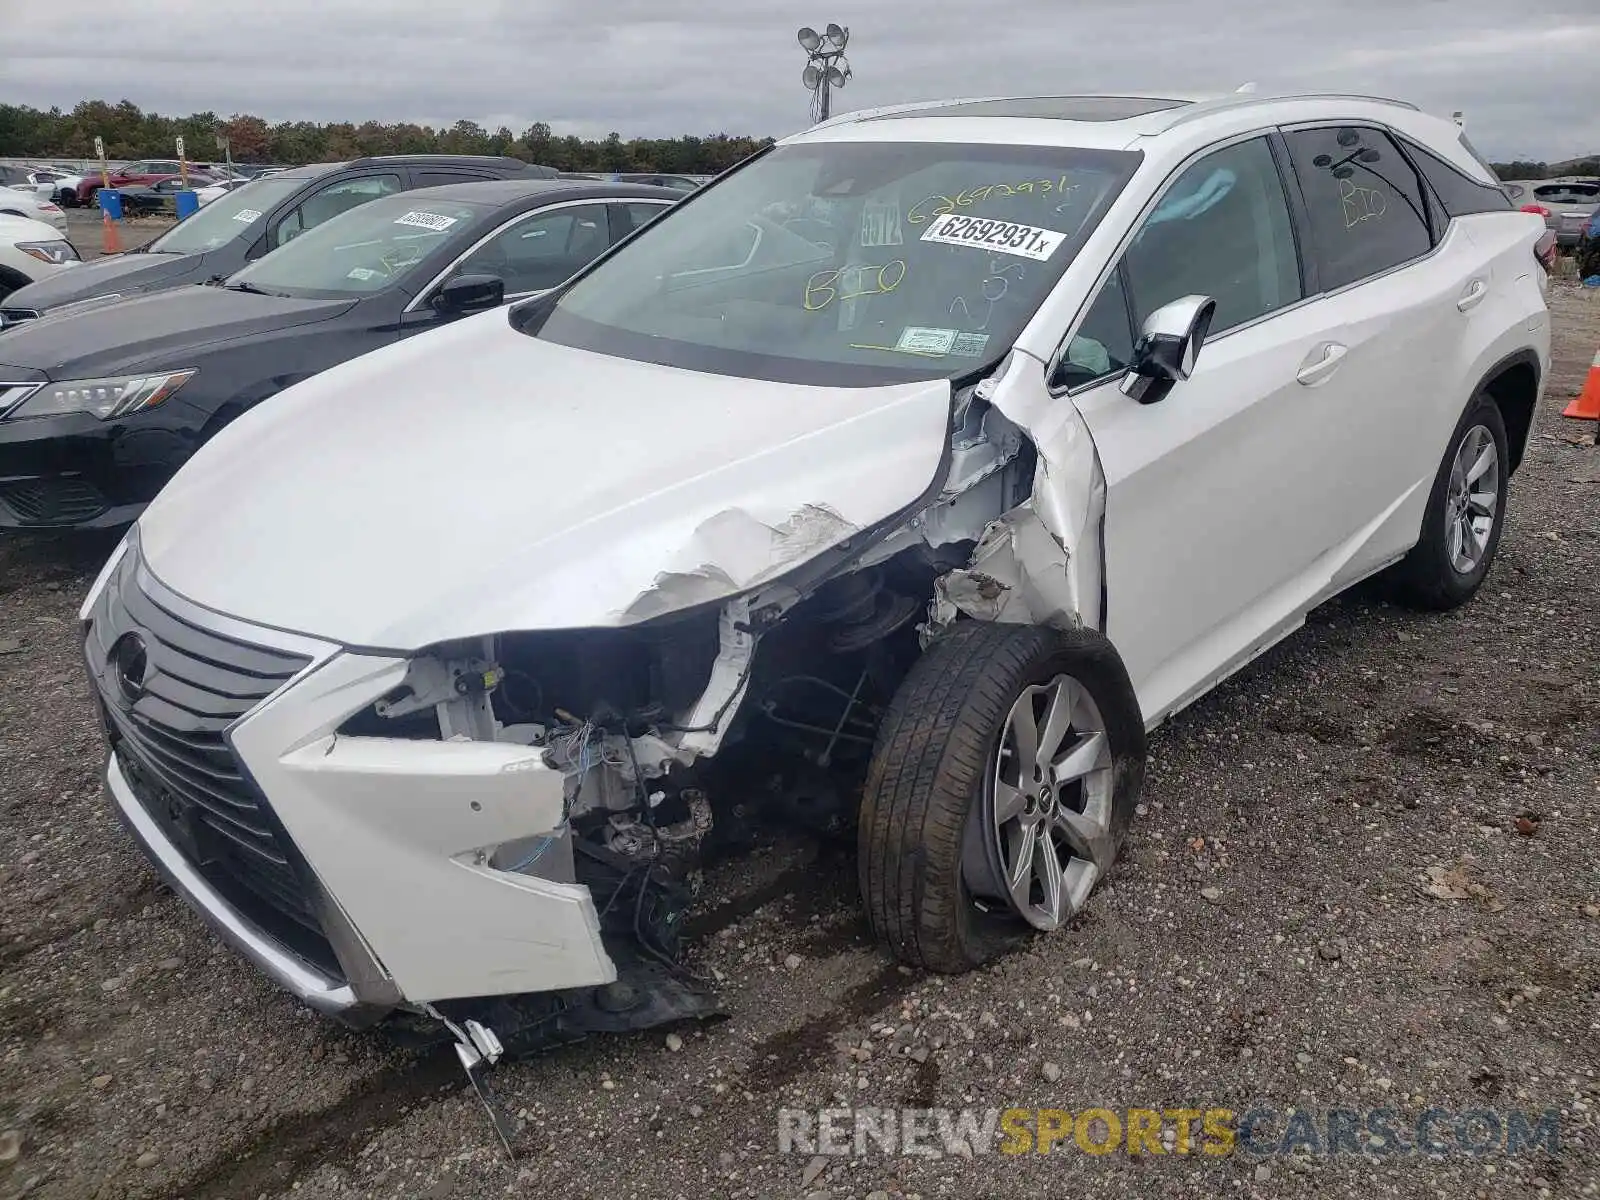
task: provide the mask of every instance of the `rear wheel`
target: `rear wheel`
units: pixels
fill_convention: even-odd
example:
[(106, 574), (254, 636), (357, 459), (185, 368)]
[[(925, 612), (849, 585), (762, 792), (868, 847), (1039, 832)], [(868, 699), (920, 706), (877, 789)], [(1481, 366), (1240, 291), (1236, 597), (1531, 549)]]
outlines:
[(1398, 599), (1416, 608), (1445, 611), (1466, 602), (1480, 587), (1492, 563), (1502, 531), (1510, 462), (1507, 434), (1499, 408), (1486, 393), (1476, 394), (1454, 431), (1433, 485), (1418, 543), (1396, 567), (1392, 577)]
[(1033, 930), (1051, 932), (1070, 921), (1116, 858), (1142, 785), (1145, 745), (1142, 717), (1124, 667), (1111, 644), (1094, 631), (964, 622), (931, 647), (903, 682), (882, 725), (865, 789), (860, 823), (858, 873), (870, 923), (881, 943), (906, 963), (944, 972), (964, 971), (983, 964)]

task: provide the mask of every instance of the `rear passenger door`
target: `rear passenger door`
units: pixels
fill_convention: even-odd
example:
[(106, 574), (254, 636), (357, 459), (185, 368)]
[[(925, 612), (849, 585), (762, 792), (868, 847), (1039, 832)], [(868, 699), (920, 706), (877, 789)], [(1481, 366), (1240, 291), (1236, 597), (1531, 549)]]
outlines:
[(1328, 386), (1338, 397), (1341, 435), (1351, 441), (1341, 505), (1350, 517), (1348, 535), (1360, 539), (1343, 574), (1354, 577), (1406, 550), (1416, 539), (1428, 493), (1447, 441), (1472, 386), (1462, 351), (1470, 321), (1496, 285), (1492, 268), (1461, 223), (1448, 224), (1410, 161), (1387, 131), (1357, 124), (1289, 128), (1283, 131), (1308, 218), (1307, 244), (1313, 256), (1331, 353), (1338, 355)]

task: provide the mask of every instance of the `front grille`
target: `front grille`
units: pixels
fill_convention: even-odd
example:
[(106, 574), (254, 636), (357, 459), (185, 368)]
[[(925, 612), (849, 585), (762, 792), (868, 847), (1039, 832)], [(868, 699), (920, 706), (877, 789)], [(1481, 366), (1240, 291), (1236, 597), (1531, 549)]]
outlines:
[[(95, 608), (86, 649), (114, 750), (135, 795), (171, 840), (210, 883), (257, 927), (326, 971), (339, 975), (339, 963), (323, 932), (295, 850), (264, 797), (245, 774), (223, 735), (226, 729), (276, 691), (311, 662), (305, 656), (218, 635), (181, 618), (139, 585), (136, 553), (129, 552)], [(142, 675), (142, 687), (129, 686), (125, 677)], [(142, 652), (142, 672), (132, 666)]]
[(21, 524), (43, 526), (71, 525), (90, 520), (106, 512), (109, 507), (107, 499), (95, 485), (80, 477), (63, 476), (59, 477), (0, 481), (0, 504), (4, 504)]

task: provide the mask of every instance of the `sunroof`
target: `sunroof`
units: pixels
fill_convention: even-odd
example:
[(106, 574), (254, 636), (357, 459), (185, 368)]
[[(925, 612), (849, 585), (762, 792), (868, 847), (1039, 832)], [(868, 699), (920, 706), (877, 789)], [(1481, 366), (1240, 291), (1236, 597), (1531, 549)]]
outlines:
[(1062, 97), (1028, 97), (961, 102), (919, 109), (909, 113), (885, 114), (868, 120), (890, 119), (906, 116), (971, 116), (1041, 118), (1085, 122), (1106, 122), (1123, 120), (1184, 106), (1189, 101), (1143, 97), (1094, 96), (1066, 96)]

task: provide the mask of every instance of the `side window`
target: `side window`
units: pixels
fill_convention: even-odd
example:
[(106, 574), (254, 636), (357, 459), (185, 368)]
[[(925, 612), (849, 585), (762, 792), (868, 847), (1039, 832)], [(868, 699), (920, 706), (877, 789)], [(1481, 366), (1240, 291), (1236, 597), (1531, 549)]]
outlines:
[(1276, 162), (1266, 139), (1257, 138), (1214, 151), (1186, 170), (1164, 193), (1126, 251), (1124, 262), (1136, 329), (1156, 310), (1187, 295), (1204, 295), (1216, 300), (1213, 336), (1298, 301), (1303, 296), (1293, 227)]
[(1405, 147), (1416, 167), (1426, 179), (1451, 218), (1484, 212), (1508, 210), (1511, 204), (1506, 192), (1500, 187), (1473, 179), (1445, 161), (1412, 142), (1406, 141)]
[(1286, 138), (1309, 214), (1321, 285), (1329, 291), (1384, 272), (1426, 254), (1433, 246), (1426, 201), (1416, 173), (1393, 142), (1384, 132), (1367, 127), (1343, 126), (1288, 132)]
[(657, 203), (645, 203), (635, 202), (620, 205), (627, 218), (624, 224), (627, 233), (639, 228), (669, 210), (670, 205)]
[(535, 213), (502, 230), (464, 259), (453, 274), (491, 274), (504, 279), (508, 295), (556, 287), (608, 248), (610, 241), (606, 210), (604, 204), (586, 204)]
[(281, 246), (306, 231), (343, 212), (372, 200), (401, 191), (401, 179), (392, 173), (349, 179), (330, 185), (310, 195), (281, 219), (269, 236), (269, 249)]
[(1119, 269), (1110, 276), (1068, 345), (1057, 370), (1053, 385), (1057, 387), (1076, 387), (1098, 378), (1125, 370), (1132, 358), (1133, 337), (1122, 273)]
[(413, 187), (419, 188), (475, 182), (497, 179), (499, 176), (486, 172), (412, 168)]

